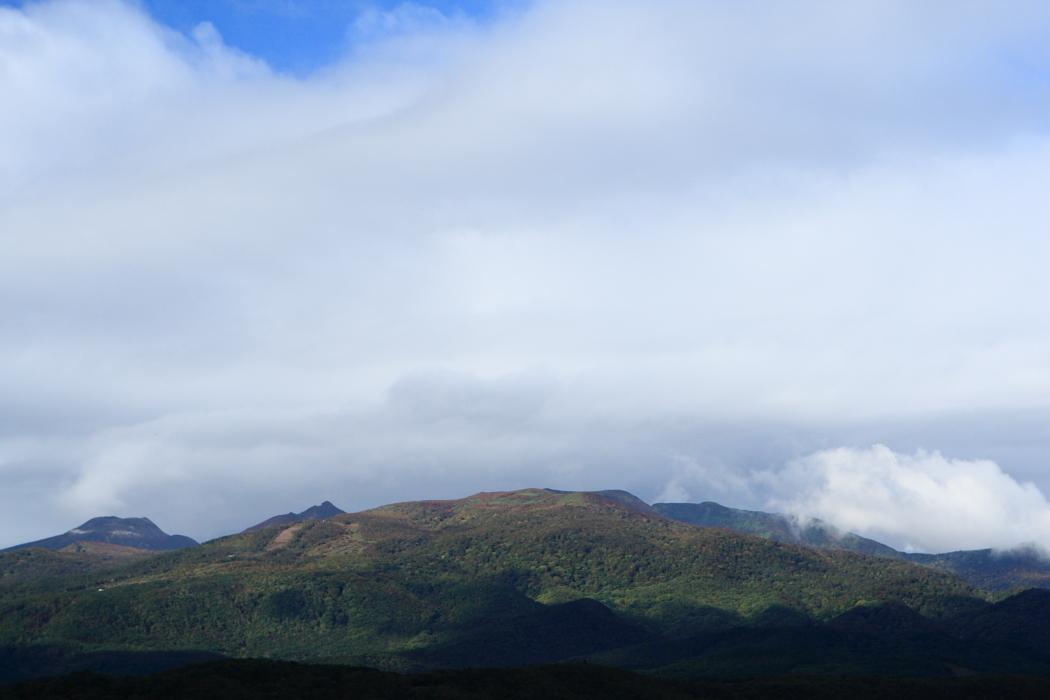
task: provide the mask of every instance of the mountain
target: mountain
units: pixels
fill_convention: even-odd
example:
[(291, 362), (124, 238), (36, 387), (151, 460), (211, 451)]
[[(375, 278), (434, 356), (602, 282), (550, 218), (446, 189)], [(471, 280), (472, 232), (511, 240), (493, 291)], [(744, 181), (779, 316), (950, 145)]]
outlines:
[[(742, 634), (745, 659), (765, 658), (748, 644), (761, 643), (758, 627), (787, 631), (768, 636), (792, 649), (821, 650), (794, 638), (827, 635), (826, 622), (858, 606), (894, 602), (936, 622), (987, 608), (981, 593), (949, 573), (899, 560), (797, 546), (716, 528), (701, 528), (667, 519), (625, 493), (525, 491), (483, 493), (459, 500), (398, 503), (367, 511), (241, 533), (98, 572), (64, 573), (0, 591), (0, 646), (153, 652), (188, 649), (231, 656), (348, 663), (399, 670), (547, 662), (619, 654), (620, 664), (658, 669), (678, 662), (707, 674), (724, 661), (690, 664), (726, 634)], [(661, 651), (683, 639), (696, 641), (686, 657)], [(929, 669), (944, 669), (944, 661), (933, 659)]]
[(720, 527), (781, 542), (804, 545), (811, 547), (838, 549), (891, 558), (905, 558), (902, 553), (882, 543), (851, 533), (841, 531), (829, 524), (817, 519), (803, 521), (779, 514), (730, 508), (713, 502), (696, 503), (654, 503), (653, 510), (669, 518), (701, 527)]
[(346, 513), (327, 500), (319, 505), (312, 506), (300, 513), (290, 512), (286, 514), (277, 515), (250, 527), (243, 531), (247, 532), (279, 526), (285, 526), (305, 521), (327, 519)]
[(122, 518), (111, 516), (94, 518), (63, 534), (27, 543), (16, 545), (0, 551), (12, 551), (33, 548), (56, 550), (76, 549), (77, 545), (85, 543), (100, 543), (143, 550), (166, 551), (196, 546), (197, 541), (182, 535), (168, 535), (147, 518)]
[(991, 591), (1003, 591), (1026, 588), (1050, 588), (1050, 560), (1046, 554), (1030, 547), (1022, 547), (1012, 550), (997, 550), (987, 549), (958, 551), (936, 554), (908, 553), (902, 554), (907, 560), (954, 573), (976, 586)]
[(955, 574), (974, 586), (989, 591), (1004, 591), (1032, 587), (1050, 588), (1050, 559), (1043, 553), (1031, 547), (1004, 551), (987, 549), (959, 551), (933, 554), (901, 552), (880, 542), (851, 533), (841, 531), (829, 524), (816, 519), (804, 521), (780, 514), (731, 508), (712, 502), (697, 503), (655, 503), (651, 508), (665, 517), (701, 527), (725, 528), (736, 532), (754, 535), (775, 541), (796, 544), (823, 549), (837, 549), (894, 559), (906, 560)]

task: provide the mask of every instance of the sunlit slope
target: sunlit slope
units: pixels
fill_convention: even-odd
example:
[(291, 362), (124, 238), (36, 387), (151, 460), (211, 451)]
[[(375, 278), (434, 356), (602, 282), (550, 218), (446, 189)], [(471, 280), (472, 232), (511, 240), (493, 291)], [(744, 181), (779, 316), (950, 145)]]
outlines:
[(51, 586), (61, 590), (71, 585), (80, 585), (103, 572), (125, 568), (130, 563), (140, 561), (156, 555), (154, 551), (96, 542), (73, 543), (60, 550), (29, 548), (0, 553), (0, 596), (4, 590), (40, 590)]
[(827, 523), (815, 519), (800, 521), (780, 514), (729, 508), (713, 502), (696, 503), (657, 503), (652, 506), (655, 512), (672, 519), (702, 527), (720, 527), (781, 542), (827, 549), (839, 549), (872, 555), (893, 558), (905, 558), (904, 554), (882, 543), (848, 532), (842, 532)]
[[(543, 661), (546, 630), (575, 630), (576, 637), (563, 655), (577, 655), (637, 641), (647, 635), (675, 635), (734, 623), (777, 604), (825, 619), (861, 603), (895, 600), (934, 617), (959, 609), (974, 592), (952, 575), (911, 564), (839, 551), (818, 551), (716, 529), (697, 528), (662, 518), (624, 499), (595, 493), (563, 493), (532, 489), (514, 492), (481, 494), (461, 500), (402, 503), (334, 518), (244, 533), (129, 565), (96, 579), (85, 573), (62, 589), (0, 598), (0, 644), (71, 643), (111, 648), (204, 649), (237, 655), (374, 662), (390, 666), (434, 663), (469, 656), (470, 644), (489, 648), (502, 628), (522, 631), (515, 648), (534, 650), (528, 661)], [(584, 598), (597, 600), (615, 614), (594, 605), (559, 605)]]

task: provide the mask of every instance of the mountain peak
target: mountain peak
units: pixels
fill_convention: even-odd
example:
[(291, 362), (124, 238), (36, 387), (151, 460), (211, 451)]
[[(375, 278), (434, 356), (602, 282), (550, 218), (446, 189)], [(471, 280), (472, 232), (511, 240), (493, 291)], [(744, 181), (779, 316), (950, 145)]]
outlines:
[(144, 517), (126, 518), (115, 516), (103, 516), (90, 519), (84, 523), (60, 535), (14, 546), (8, 550), (14, 550), (34, 547), (57, 550), (63, 549), (80, 542), (96, 542), (147, 550), (162, 551), (180, 549), (197, 545), (197, 541), (182, 535), (168, 535), (149, 519)]
[(313, 506), (298, 514), (297, 516), (305, 519), (322, 518), (332, 517), (343, 514), (345, 512), (327, 500), (318, 505)]
[(326, 499), (321, 504), (312, 506), (299, 513), (292, 512), (274, 516), (245, 529), (244, 532), (248, 532), (273, 527), (292, 524), (305, 521), (326, 519), (346, 513)]

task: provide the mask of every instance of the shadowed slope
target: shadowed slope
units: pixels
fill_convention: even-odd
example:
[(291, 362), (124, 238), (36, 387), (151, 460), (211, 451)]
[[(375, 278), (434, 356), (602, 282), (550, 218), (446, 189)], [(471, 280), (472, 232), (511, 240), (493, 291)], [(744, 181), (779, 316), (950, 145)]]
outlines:
[(512, 644), (499, 651), (500, 636), (519, 635), (521, 659), (543, 661), (583, 655), (655, 635), (682, 635), (737, 623), (774, 605), (826, 619), (864, 601), (898, 601), (934, 617), (954, 613), (973, 591), (952, 576), (904, 562), (793, 546), (716, 529), (696, 528), (649, 513), (622, 496), (528, 490), (480, 494), (459, 500), (398, 503), (364, 512), (239, 534), (128, 565), (102, 579), (49, 595), (0, 596), (0, 644), (51, 642), (131, 649), (198, 649), (238, 656), (263, 655), (317, 661), (347, 661), (405, 669), (464, 662), (473, 653), (497, 663), (516, 663)]

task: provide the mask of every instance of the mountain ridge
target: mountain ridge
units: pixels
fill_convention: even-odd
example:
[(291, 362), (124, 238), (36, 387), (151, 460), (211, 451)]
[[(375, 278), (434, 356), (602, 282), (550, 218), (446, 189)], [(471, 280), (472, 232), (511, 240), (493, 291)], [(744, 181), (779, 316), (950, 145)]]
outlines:
[(244, 529), (242, 532), (249, 532), (283, 525), (287, 525), (310, 520), (316, 520), (329, 518), (344, 514), (346, 512), (333, 505), (330, 501), (326, 500), (320, 504), (312, 506), (299, 513), (291, 512), (273, 516), (261, 522)]
[(582, 627), (565, 653), (579, 655), (602, 649), (610, 636), (630, 642), (633, 628), (663, 637), (740, 624), (776, 605), (817, 620), (828, 619), (864, 601), (898, 601), (928, 616), (942, 617), (973, 606), (981, 594), (950, 574), (906, 562), (874, 558), (850, 552), (817, 550), (669, 520), (619, 493), (523, 491), (481, 493), (457, 500), (403, 502), (356, 513), (236, 534), (104, 571), (43, 579), (0, 598), (0, 645), (44, 641), (104, 648), (157, 650), (191, 648), (227, 655), (275, 655), (289, 659), (356, 661), (398, 669), (449, 663), (471, 648), (490, 648), (507, 634), (519, 634), (544, 662), (543, 630), (568, 630), (577, 619)]
[(836, 548), (890, 558), (904, 558), (903, 553), (878, 541), (845, 531), (818, 519), (804, 520), (781, 514), (733, 508), (710, 501), (696, 503), (654, 503), (651, 508), (666, 517), (704, 527), (723, 527), (783, 542), (821, 548)]
[[(695, 503), (674, 503), (658, 502), (650, 505), (625, 490), (569, 491), (549, 489), (522, 489), (559, 496), (586, 494), (616, 503), (632, 512), (679, 522), (702, 528), (721, 528), (778, 542), (824, 550), (840, 550), (911, 562), (960, 576), (972, 585), (985, 590), (1003, 592), (1030, 587), (1050, 588), (1050, 560), (1036, 549), (1021, 547), (1011, 550), (978, 549), (936, 553), (902, 552), (875, 540), (845, 531), (818, 519), (803, 520), (783, 514), (733, 508), (711, 501)], [(92, 519), (80, 526), (57, 536), (15, 545), (0, 551), (7, 552), (30, 548), (42, 548), (97, 559), (97, 564), (110, 564), (122, 555), (135, 556), (133, 550), (160, 552), (195, 546), (198, 542), (186, 536), (166, 534), (147, 518), (121, 518), (105, 516)], [(278, 515), (246, 528), (244, 533), (334, 518), (348, 514), (327, 500), (301, 511)], [(483, 492), (467, 498), (485, 498), (487, 494)], [(381, 510), (399, 505), (389, 504), (372, 510)], [(110, 545), (114, 549), (102, 550), (101, 545)]]
[(1000, 551), (989, 549), (966, 550), (938, 553), (920, 553), (902, 552), (875, 540), (841, 530), (819, 519), (803, 521), (784, 514), (738, 509), (708, 501), (699, 503), (654, 503), (652, 509), (666, 517), (700, 527), (719, 527), (772, 540), (822, 549), (838, 549), (892, 559), (908, 561), (958, 575), (972, 585), (986, 590), (1003, 592), (1026, 587), (1050, 588), (1050, 559), (1035, 549), (1028, 547)]
[(998, 601), (948, 572), (906, 561), (837, 549), (821, 549), (672, 520), (623, 491), (570, 492), (536, 488), (475, 494), (461, 499), (400, 502), (364, 511), (228, 535), (195, 547), (109, 564), (103, 569), (75, 568), (68, 552), (32, 549), (0, 554), (0, 651), (66, 659), (73, 669), (82, 654), (194, 650), (218, 655), (350, 664), (412, 672), (468, 666), (504, 666), (584, 660), (683, 678), (794, 673), (951, 675), (957, 672), (1049, 674), (1050, 591), (1031, 592)]

